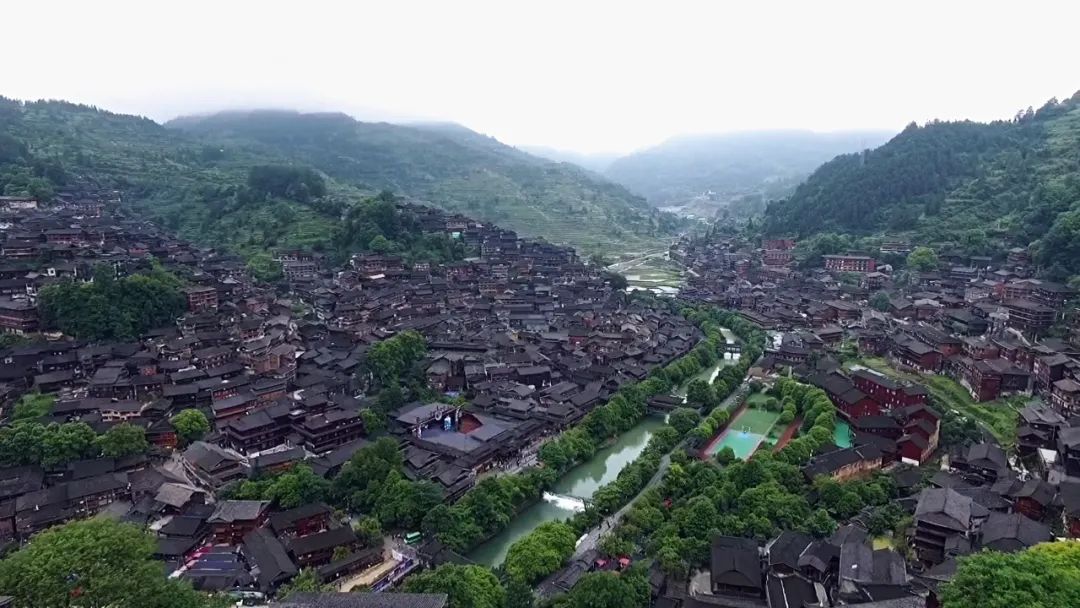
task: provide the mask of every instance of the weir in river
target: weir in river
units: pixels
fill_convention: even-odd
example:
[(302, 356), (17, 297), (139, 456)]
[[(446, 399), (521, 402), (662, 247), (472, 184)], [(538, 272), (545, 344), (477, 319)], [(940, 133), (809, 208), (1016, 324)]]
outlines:
[(634, 427), (617, 438), (615, 442), (601, 449), (588, 461), (571, 469), (550, 488), (543, 499), (529, 506), (516, 515), (500, 533), (466, 555), (475, 562), (493, 567), (502, 563), (509, 548), (512, 544), (545, 522), (568, 518), (584, 508), (581, 498), (589, 498), (602, 486), (614, 480), (620, 471), (641, 454), (655, 430), (665, 423), (658, 417), (648, 416)]
[[(542, 499), (519, 512), (502, 531), (467, 554), (468, 559), (494, 568), (502, 563), (510, 546), (543, 523), (567, 518), (584, 509), (584, 499), (589, 499), (602, 486), (614, 480), (620, 471), (641, 454), (655, 430), (664, 425), (664, 421), (657, 417), (647, 416), (634, 427), (617, 438), (615, 442), (601, 449), (588, 461), (570, 470), (545, 493)], [(738, 354), (725, 354), (718, 363), (703, 371), (674, 391), (674, 395), (685, 398), (686, 388), (691, 380), (699, 378), (711, 382), (723, 366), (732, 364), (738, 360)], [(734, 337), (725, 327), (724, 334), (728, 342), (734, 342)]]

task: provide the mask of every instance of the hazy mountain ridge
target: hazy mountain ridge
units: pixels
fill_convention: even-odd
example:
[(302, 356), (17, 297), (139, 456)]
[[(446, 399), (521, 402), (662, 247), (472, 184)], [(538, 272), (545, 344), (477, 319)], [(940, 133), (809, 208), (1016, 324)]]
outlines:
[(793, 130), (778, 130), (735, 133), (679, 136), (652, 147), (616, 159), (604, 173), (607, 177), (646, 197), (651, 203), (661, 206), (681, 202), (709, 191), (716, 193), (721, 200), (739, 196), (765, 192), (775, 194), (778, 185), (784, 193), (823, 163), (842, 153), (856, 151), (883, 143), (892, 133), (882, 131), (858, 131), (827, 133)]
[(436, 205), (509, 227), (529, 236), (542, 236), (589, 250), (593, 249), (655, 246), (657, 239), (671, 232), (677, 222), (651, 208), (645, 200), (614, 183), (578, 167), (556, 163), (529, 154), (457, 125), (441, 123), (404, 125), (359, 122), (343, 114), (307, 114), (298, 112), (261, 110), (179, 118), (166, 126), (207, 140), (222, 141), (254, 149), (266, 150), (314, 167), (335, 179), (373, 190), (388, 189), (427, 200)]
[(582, 153), (545, 146), (529, 145), (523, 145), (516, 148), (535, 156), (556, 162), (573, 164), (601, 175), (621, 156), (615, 153), (598, 153), (592, 154)]

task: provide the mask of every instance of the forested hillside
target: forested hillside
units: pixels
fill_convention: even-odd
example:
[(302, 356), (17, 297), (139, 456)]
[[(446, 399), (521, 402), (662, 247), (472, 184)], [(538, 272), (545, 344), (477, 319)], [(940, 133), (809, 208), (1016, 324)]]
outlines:
[(766, 234), (794, 234), (801, 237), (830, 232), (865, 235), (886, 233), (909, 238), (917, 244), (952, 244), (958, 251), (987, 255), (1002, 254), (1007, 247), (1032, 245), (1036, 260), (1045, 274), (1059, 278), (1080, 273), (1080, 93), (1061, 103), (1053, 99), (1037, 111), (1029, 109), (1010, 120), (986, 124), (970, 122), (932, 122), (920, 127), (913, 124), (887, 143), (867, 153), (842, 155), (820, 167), (787, 199), (769, 204), (763, 226)]
[(256, 152), (271, 153), (315, 167), (335, 179), (369, 191), (387, 189), (424, 199), (436, 205), (512, 228), (523, 234), (572, 244), (585, 249), (622, 249), (651, 246), (675, 227), (674, 219), (659, 213), (624, 188), (577, 167), (537, 158), (455, 124), (431, 124), (407, 126), (359, 122), (343, 114), (307, 114), (283, 111), (226, 112), (205, 117), (186, 117), (169, 122), (168, 127), (212, 141), (221, 141)]
[[(242, 254), (263, 270), (270, 269), (268, 252), (279, 247), (302, 247), (325, 250), (333, 236), (340, 209), (364, 198), (364, 193), (292, 167), (281, 157), (249, 152), (233, 146), (211, 145), (165, 128), (148, 119), (110, 113), (95, 108), (58, 101), (24, 102), (0, 98), (0, 132), (8, 143), (0, 147), (12, 151), (0, 157), (0, 179), (6, 194), (31, 194), (47, 200), (53, 190), (74, 183), (121, 189), (127, 205), (196, 242), (225, 247)], [(282, 187), (283, 181), (272, 176), (277, 175), (286, 181), (297, 178), (304, 187)]]
[[(372, 204), (373, 195), (384, 189), (417, 196), (434, 205), (457, 209), (517, 228), (523, 234), (610, 252), (655, 245), (660, 235), (672, 230), (672, 218), (655, 212), (620, 187), (575, 168), (540, 160), (455, 125), (428, 125), (418, 128), (358, 123), (340, 115), (308, 116), (297, 126), (297, 114), (281, 113), (284, 125), (271, 121), (249, 133), (191, 131), (165, 127), (145, 118), (116, 114), (91, 107), (57, 101), (24, 102), (0, 98), (0, 194), (29, 194), (45, 199), (66, 184), (87, 183), (123, 191), (125, 204), (196, 242), (227, 248), (245, 256), (264, 277), (275, 269), (268, 256), (276, 248), (301, 247), (340, 256), (347, 252), (371, 248), (373, 232), (345, 234), (355, 226), (382, 225), (364, 220), (369, 213), (384, 212), (386, 205)], [(375, 246), (411, 257), (437, 258), (461, 253), (447, 244), (394, 228)], [(397, 218), (395, 226), (412, 226), (411, 218)]]
[(685, 136), (673, 138), (662, 143), (615, 160), (605, 172), (609, 178), (644, 196), (656, 206), (675, 205), (708, 191), (714, 192), (713, 198), (721, 207), (734, 197), (761, 193), (782, 195), (790, 191), (816, 168), (836, 155), (874, 147), (886, 141), (891, 134), (883, 131), (861, 131), (830, 133), (816, 133), (808, 131), (783, 130)]

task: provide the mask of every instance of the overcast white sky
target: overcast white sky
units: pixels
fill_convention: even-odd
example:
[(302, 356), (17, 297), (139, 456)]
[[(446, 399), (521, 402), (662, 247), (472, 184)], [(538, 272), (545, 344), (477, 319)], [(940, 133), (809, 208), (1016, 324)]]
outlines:
[(241, 107), (284, 107), (344, 111), (362, 119), (455, 121), (513, 144), (544, 145), (583, 152), (628, 151), (682, 133), (795, 127), (826, 131), (861, 128), (901, 128), (910, 120), (1008, 118), (1018, 109), (1080, 90), (1076, 27), (1080, 20), (1080, 2), (906, 1), (902, 2), (752, 1), (741, 2), (519, 1), (294, 1), (63, 2), (35, 0), (2, 3), (4, 59), (0, 59), (0, 95), (24, 99), (61, 98), (164, 121), (180, 114)]

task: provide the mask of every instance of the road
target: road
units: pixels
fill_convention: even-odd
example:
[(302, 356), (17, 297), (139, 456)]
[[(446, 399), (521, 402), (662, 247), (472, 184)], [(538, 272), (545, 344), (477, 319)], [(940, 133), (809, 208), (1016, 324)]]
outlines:
[(646, 253), (638, 257), (609, 265), (605, 269), (609, 271), (621, 273), (629, 269), (637, 266), (652, 258), (664, 256), (668, 253), (667, 248)]

